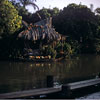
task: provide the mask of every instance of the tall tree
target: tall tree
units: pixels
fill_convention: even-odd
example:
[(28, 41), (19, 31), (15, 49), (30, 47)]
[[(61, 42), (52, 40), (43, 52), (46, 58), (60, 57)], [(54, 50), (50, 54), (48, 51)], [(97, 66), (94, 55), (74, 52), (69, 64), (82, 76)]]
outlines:
[(54, 23), (54, 24), (58, 32), (64, 34), (64, 35), (68, 35), (79, 41), (80, 41), (80, 37), (84, 37), (83, 38), (85, 41), (88, 37), (93, 36), (94, 36), (95, 30), (96, 32), (97, 24), (97, 20), (95, 14), (92, 12), (91, 11), (88, 7), (84, 5), (71, 4), (69, 5), (62, 10), (64, 11), (60, 12), (60, 14), (55, 18)]
[(69, 36), (69, 42), (70, 40), (74, 41), (74, 40), (78, 41), (79, 44), (80, 42), (82, 49), (85, 49), (82, 51), (87, 51), (88, 49), (88, 52), (91, 52), (89, 51), (93, 49), (90, 49), (93, 41), (91, 40), (96, 37), (97, 37), (97, 28), (98, 30), (98, 35), (99, 33), (98, 25), (98, 21), (97, 17), (94, 12), (91, 11), (90, 8), (87, 7), (87, 6), (79, 4), (80, 5), (74, 4), (69, 4), (68, 6), (63, 9), (57, 17), (56, 16), (53, 22), (53, 24), (58, 32), (65, 35)]
[(16, 31), (21, 28), (22, 18), (22, 17), (18, 15), (18, 11), (16, 10), (12, 4), (12, 3), (7, 0), (1, 0), (0, 3), (0, 35), (7, 35), (12, 34)]

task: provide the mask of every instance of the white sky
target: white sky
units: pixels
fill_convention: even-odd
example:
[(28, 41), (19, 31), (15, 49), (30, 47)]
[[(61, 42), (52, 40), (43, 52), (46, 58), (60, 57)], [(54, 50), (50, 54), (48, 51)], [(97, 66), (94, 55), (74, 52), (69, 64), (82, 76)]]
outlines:
[[(43, 7), (48, 8), (58, 7), (60, 9), (64, 9), (62, 8), (67, 7), (68, 4), (73, 3), (80, 4), (81, 1), (81, 4), (86, 5), (87, 5), (89, 8), (91, 3), (92, 4), (94, 5), (94, 9), (98, 7), (100, 7), (100, 0), (37, 0), (36, 4), (38, 5), (39, 9), (42, 9)], [(34, 11), (33, 7), (28, 6), (27, 8), (28, 8), (30, 12), (34, 12)]]

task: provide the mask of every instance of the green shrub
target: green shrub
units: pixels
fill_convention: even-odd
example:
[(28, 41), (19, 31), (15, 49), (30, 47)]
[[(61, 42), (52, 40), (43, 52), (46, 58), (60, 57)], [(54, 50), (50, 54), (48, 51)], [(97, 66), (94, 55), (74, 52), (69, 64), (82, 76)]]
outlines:
[(9, 34), (13, 34), (13, 33), (21, 28), (22, 21), (22, 17), (18, 15), (18, 12), (14, 7), (10, 1), (6, 0), (0, 0), (0, 35), (4, 35), (8, 36)]

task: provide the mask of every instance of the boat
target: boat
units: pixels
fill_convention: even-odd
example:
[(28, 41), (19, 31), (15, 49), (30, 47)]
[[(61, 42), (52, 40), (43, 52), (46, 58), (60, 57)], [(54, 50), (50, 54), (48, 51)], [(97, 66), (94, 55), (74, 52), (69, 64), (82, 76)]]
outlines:
[[(26, 40), (29, 41), (27, 40), (31, 41), (35, 41), (33, 42), (38, 41), (45, 41), (46, 44), (52, 43), (56, 41), (56, 42), (60, 41), (60, 40), (65, 38), (65, 37), (63, 38), (63, 36), (57, 32), (55, 30), (52, 26), (52, 19), (51, 17), (40, 21), (33, 24), (29, 24), (31, 25), (27, 24), (24, 20), (23, 23), (25, 29), (21, 32), (18, 34), (18, 38), (24, 38), (25, 42)], [(41, 62), (45, 61), (43, 62), (50, 61), (58, 61), (64, 58), (60, 58), (54, 59), (50, 57), (52, 56), (48, 55), (46, 56), (40, 55), (39, 49), (37, 50), (30, 49), (26, 48), (26, 52), (28, 53), (24, 53), (23, 57), (19, 57), (19, 60), (24, 61), (30, 61)], [(26, 57), (24, 56), (25, 54), (26, 56)], [(27, 43), (28, 45), (28, 42)]]

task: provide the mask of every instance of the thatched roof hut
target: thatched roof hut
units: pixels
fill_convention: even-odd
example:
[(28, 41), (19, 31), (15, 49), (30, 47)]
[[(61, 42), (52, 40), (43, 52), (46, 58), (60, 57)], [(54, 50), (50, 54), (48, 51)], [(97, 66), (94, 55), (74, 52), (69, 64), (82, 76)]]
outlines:
[(38, 40), (42, 40), (46, 39), (49, 43), (51, 41), (55, 41), (59, 40), (57, 41), (61, 40), (61, 38), (62, 36), (57, 32), (55, 30), (52, 26), (52, 18), (48, 18), (44, 20), (38, 22), (33, 25), (33, 24), (28, 25), (26, 22), (23, 22), (25, 27), (26, 27), (25, 30), (20, 33), (19, 33), (18, 37), (21, 38), (25, 38), (23, 39), (35, 41)]

